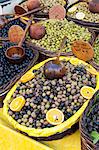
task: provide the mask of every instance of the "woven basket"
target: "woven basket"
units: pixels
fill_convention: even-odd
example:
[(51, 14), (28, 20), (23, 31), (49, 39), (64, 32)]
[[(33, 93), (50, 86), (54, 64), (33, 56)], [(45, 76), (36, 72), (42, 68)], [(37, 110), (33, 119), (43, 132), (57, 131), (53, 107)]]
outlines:
[[(31, 128), (26, 127), (19, 124), (10, 116), (9, 117), (8, 110), (8, 101), (11, 97), (16, 89), (18, 85), (18, 81), (9, 92), (6, 97), (4, 101), (3, 111), (5, 115), (5, 116), (9, 122), (14, 128), (18, 129), (21, 133), (25, 134), (25, 135), (37, 140), (44, 140), (48, 141), (49, 140), (53, 140), (60, 139), (67, 135), (69, 135), (76, 131), (78, 128), (78, 122), (79, 118), (85, 109), (88, 103), (88, 101), (86, 101), (80, 109), (71, 117), (65, 121), (61, 124), (60, 125), (49, 128), (40, 129), (39, 131), (39, 129)], [(51, 60), (55, 59), (56, 58), (51, 58), (49, 59), (48, 59), (38, 64), (29, 70), (28, 72), (30, 72), (36, 69), (36, 70), (38, 69), (48, 61)], [(97, 82), (96, 89), (97, 91), (99, 81), (99, 77), (97, 74)], [(69, 60), (72, 58), (68, 57), (61, 57), (59, 58)], [(78, 61), (82, 63), (85, 65), (91, 66), (90, 65), (80, 60)]]
[(79, 124), (80, 128), (81, 138), (81, 146), (82, 150), (99, 150), (99, 143), (95, 144), (97, 145), (93, 144), (93, 143), (89, 135), (86, 131), (84, 126), (85, 122), (85, 119), (88, 112), (93, 105), (94, 103), (94, 99), (97, 93), (99, 93), (99, 89), (94, 95), (90, 101), (83, 114)]
[[(87, 27), (89, 27), (94, 30), (94, 31), (99, 33), (99, 23), (97, 23), (86, 21), (80, 20), (70, 17), (67, 15), (66, 17), (68, 21), (72, 21), (80, 25)], [(66, 12), (68, 12), (68, 9), (75, 5), (76, 4), (81, 3), (79, 2), (84, 2), (84, 0), (78, 0), (78, 1), (72, 4), (66, 8)], [(68, 2), (68, 0), (67, 0), (67, 4)]]
[(53, 136), (43, 137), (37, 137), (29, 136), (29, 135), (25, 133), (20, 131), (20, 133), (21, 133), (35, 140), (40, 141), (49, 141), (58, 140), (64, 138), (66, 136), (68, 136), (72, 134), (77, 130), (79, 129), (79, 123), (77, 122), (78, 123), (74, 124), (71, 128), (66, 130), (66, 131), (52, 135)]
[[(34, 49), (38, 50), (41, 56), (46, 59), (52, 57), (54, 57), (58, 54), (55, 52), (53, 52), (49, 50), (46, 50), (46, 49), (36, 45), (37, 44), (33, 44), (33, 43), (29, 41), (29, 45), (31, 45)], [(92, 30), (89, 31), (93, 34), (91, 34), (91, 38), (89, 42), (92, 46), (93, 46), (97, 36), (97, 34)], [(96, 61), (92, 60), (87, 63), (89, 63), (96, 69), (97, 69), (98, 71), (99, 67), (95, 62)], [(61, 54), (59, 55), (64, 56), (73, 56), (73, 55), (72, 51), (68, 52), (61, 52)]]
[[(36, 49), (42, 54), (49, 57), (54, 57), (58, 54), (55, 52), (53, 52), (44, 48), (40, 47), (42, 46), (37, 46), (37, 45), (31, 42), (30, 43), (30, 44), (32, 47)], [(96, 34), (93, 30), (89, 29), (89, 30), (91, 33), (91, 39), (89, 41), (90, 44), (93, 45), (96, 39)], [(63, 56), (72, 56), (73, 55), (72, 51), (68, 52), (61, 52), (60, 55)]]

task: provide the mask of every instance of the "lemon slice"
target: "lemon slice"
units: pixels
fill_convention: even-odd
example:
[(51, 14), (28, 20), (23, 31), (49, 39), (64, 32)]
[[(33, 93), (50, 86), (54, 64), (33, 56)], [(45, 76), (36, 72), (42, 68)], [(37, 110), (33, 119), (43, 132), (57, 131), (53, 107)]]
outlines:
[(70, 61), (71, 64), (74, 65), (78, 65), (79, 64), (79, 60), (76, 58), (71, 58)]
[(57, 125), (61, 124), (64, 120), (64, 116), (63, 112), (58, 109), (54, 108), (52, 109), (51, 109), (47, 112), (46, 116), (46, 120), (51, 124), (53, 125)]
[(91, 99), (95, 92), (95, 91), (96, 90), (91, 87), (87, 86), (83, 86), (80, 91), (81, 95), (85, 98), (87, 99)]
[(22, 76), (20, 80), (22, 83), (25, 83), (31, 80), (35, 77), (35, 74), (31, 72), (28, 72)]
[(83, 12), (79, 12), (77, 13), (76, 14), (76, 18), (80, 20), (84, 19), (85, 15)]
[(25, 104), (25, 100), (23, 96), (20, 96), (16, 98), (11, 102), (10, 107), (10, 109), (13, 111), (20, 111), (24, 105)]
[(78, 7), (74, 6), (68, 9), (69, 14), (70, 13), (72, 13), (76, 11), (78, 9), (76, 8)]
[(94, 75), (98, 75), (98, 73), (95, 68), (94, 69), (91, 65), (90, 67), (86, 67), (86, 70), (92, 74)]

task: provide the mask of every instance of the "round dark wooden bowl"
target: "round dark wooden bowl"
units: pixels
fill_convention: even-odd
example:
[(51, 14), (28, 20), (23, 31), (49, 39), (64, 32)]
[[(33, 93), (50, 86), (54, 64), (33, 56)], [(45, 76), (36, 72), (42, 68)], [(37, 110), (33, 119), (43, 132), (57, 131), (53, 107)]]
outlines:
[(10, 62), (15, 64), (16, 62), (16, 64), (22, 62), (22, 61), (25, 57), (25, 50), (22, 48), (17, 46), (13, 46), (9, 48), (5, 51), (5, 55), (6, 57)]

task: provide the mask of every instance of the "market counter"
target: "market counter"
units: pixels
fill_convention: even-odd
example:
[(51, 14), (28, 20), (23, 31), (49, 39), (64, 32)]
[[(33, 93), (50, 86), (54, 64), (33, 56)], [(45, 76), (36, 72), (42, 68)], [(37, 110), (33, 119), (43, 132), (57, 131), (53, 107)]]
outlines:
[(21, 134), (15, 130), (7, 123), (5, 119), (2, 112), (2, 109), (0, 109), (0, 140), (1, 138), (0, 143), (0, 150), (38, 150), (36, 149), (41, 150), (81, 150), (80, 139), (80, 135), (79, 131), (75, 132), (74, 134), (67, 137), (62, 138), (64, 139), (54, 141), (46, 142), (45, 141), (41, 143), (31, 139), (32, 138), (29, 138)]

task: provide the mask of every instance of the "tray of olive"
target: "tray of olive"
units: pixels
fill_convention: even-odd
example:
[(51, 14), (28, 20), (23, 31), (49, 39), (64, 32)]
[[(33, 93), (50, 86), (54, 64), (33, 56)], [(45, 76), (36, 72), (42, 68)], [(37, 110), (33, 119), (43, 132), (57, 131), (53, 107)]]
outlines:
[(8, 50), (6, 49), (12, 46), (15, 46), (16, 44), (9, 42), (7, 42), (3, 44), (0, 48), (0, 95), (1, 95), (6, 91), (10, 89), (13, 84), (14, 86), (14, 84), (26, 71), (32, 67), (37, 60), (38, 58), (38, 51), (34, 50), (31, 46), (28, 46), (30, 45), (25, 43), (24, 42), (23, 47), (25, 50), (25, 57), (20, 63), (16, 63), (14, 64), (7, 59), (5, 55), (5, 51)]
[(66, 57), (63, 56), (55, 58), (50, 58), (38, 64), (32, 68), (25, 74), (21, 78), (14, 86), (7, 95), (4, 101), (4, 105), (3, 110), (5, 115), (12, 125), (17, 129), (25, 133), (29, 136), (33, 138), (41, 140), (41, 139), (46, 140), (50, 139), (50, 140), (59, 138), (60, 135), (61, 139), (64, 136), (68, 133), (72, 133), (71, 130), (74, 130), (74, 127), (73, 127), (86, 107), (89, 100), (90, 100), (94, 93), (99, 87), (99, 73), (90, 65), (76, 58), (72, 57)]
[(78, 1), (68, 7), (67, 8), (67, 19), (70, 21), (71, 20), (78, 24), (85, 26), (90, 27), (97, 31), (99, 31), (98, 27), (99, 29), (99, 1), (97, 0), (93, 0), (89, 2), (87, 2), (80, 0), (82, 1)]
[[(91, 43), (91, 45), (93, 44), (96, 37), (94, 32), (90, 32), (88, 29), (77, 25), (71, 21), (72, 22), (68, 22), (65, 18), (64, 20), (48, 19), (50, 20), (43, 21), (39, 23), (32, 25), (30, 29), (30, 34), (32, 46), (38, 50), (39, 50), (39, 52), (45, 55), (50, 57), (55, 56), (59, 49), (59, 47), (64, 36), (68, 37), (67, 38), (65, 45), (63, 49), (61, 49), (61, 55), (74, 55), (71, 52), (71, 47), (72, 43), (76, 40), (83, 40), (87, 41)], [(43, 26), (43, 30), (41, 29), (38, 30), (37, 28), (38, 24)], [(40, 36), (38, 39), (35, 37), (39, 35), (41, 35), (41, 39)], [(44, 28), (45, 26), (45, 30)], [(34, 29), (34, 33), (33, 31)], [(30, 38), (29, 39), (30, 41)]]
[[(25, 27), (26, 29), (26, 24), (25, 24), (18, 19), (14, 19), (6, 24), (0, 30), (1, 43), (0, 50), (0, 80), (0, 98), (4, 92), (5, 94), (11, 87), (26, 71), (32, 67), (37, 60), (39, 55), (38, 52), (39, 51), (34, 50), (30, 45), (29, 47), (29, 43), (25, 43), (24, 41), (23, 45), (24, 51), (21, 51), (23, 52), (17, 50), (16, 52), (15, 48), (13, 51), (6, 52), (8, 51), (6, 50), (12, 46), (17, 46), (22, 37), (24, 33)], [(10, 56), (13, 56), (12, 61), (10, 61)], [(7, 41), (5, 40), (6, 38), (8, 39)], [(4, 39), (3, 41), (1, 40)], [(16, 62), (14, 61), (17, 60)]]

